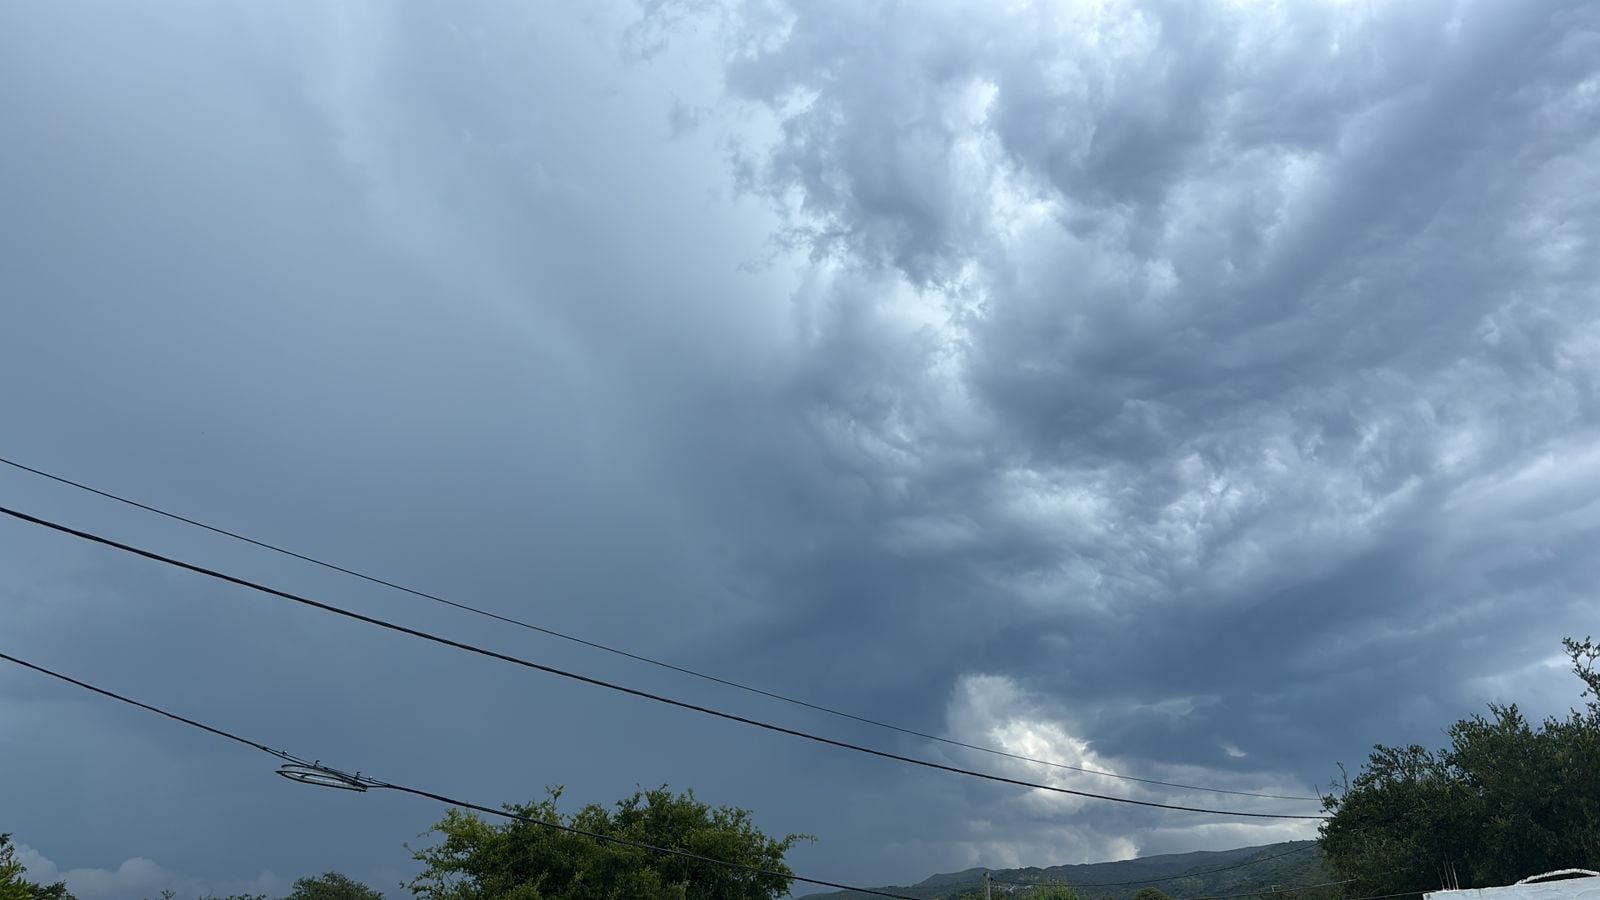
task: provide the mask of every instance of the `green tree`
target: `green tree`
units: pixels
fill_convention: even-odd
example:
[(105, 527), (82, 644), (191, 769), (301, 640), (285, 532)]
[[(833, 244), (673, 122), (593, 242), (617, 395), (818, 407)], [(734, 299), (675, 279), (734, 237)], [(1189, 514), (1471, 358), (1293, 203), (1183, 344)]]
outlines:
[(1591, 638), (1587, 637), (1581, 641), (1570, 638), (1563, 639), (1563, 646), (1573, 664), (1573, 671), (1586, 685), (1584, 696), (1588, 698), (1588, 712), (1591, 718), (1600, 719), (1600, 646)]
[(73, 900), (63, 881), (50, 885), (40, 885), (24, 879), (25, 866), (15, 858), (15, 849), (9, 833), (0, 833), (0, 900)]
[(294, 884), (292, 891), (285, 900), (383, 900), (383, 894), (338, 872), (328, 872), (320, 876), (299, 878)]
[(1332, 814), (1321, 830), (1322, 849), (1334, 877), (1352, 880), (1345, 888), (1352, 895), (1432, 890), (1453, 879), (1468, 887), (1502, 885), (1541, 871), (1578, 866), (1593, 868), (1600, 860), (1600, 678), (1594, 670), (1599, 652), (1591, 640), (1564, 642), (1575, 673), (1587, 684), (1588, 708), (1532, 727), (1515, 705), (1491, 705), (1488, 713), (1457, 722), (1448, 731), (1450, 746), (1436, 752), (1419, 746), (1399, 747), (1377, 746), (1359, 774), (1338, 794), (1324, 796), (1324, 806)]
[(556, 808), (561, 789), (552, 789), (544, 801), (507, 807), (508, 811), (543, 822), (687, 852), (766, 870), (777, 874), (759, 874), (607, 842), (528, 822), (489, 823), (471, 813), (451, 809), (430, 833), (441, 836), (436, 845), (412, 852), (425, 870), (407, 886), (417, 897), (437, 900), (765, 900), (787, 894), (792, 873), (783, 860), (786, 852), (805, 835), (770, 838), (754, 826), (749, 811), (731, 807), (710, 808), (688, 792), (675, 795), (665, 787), (636, 793), (610, 809), (592, 804), (567, 817)]
[(1169, 895), (1159, 888), (1147, 886), (1139, 889), (1132, 896), (1131, 900), (1169, 900)]

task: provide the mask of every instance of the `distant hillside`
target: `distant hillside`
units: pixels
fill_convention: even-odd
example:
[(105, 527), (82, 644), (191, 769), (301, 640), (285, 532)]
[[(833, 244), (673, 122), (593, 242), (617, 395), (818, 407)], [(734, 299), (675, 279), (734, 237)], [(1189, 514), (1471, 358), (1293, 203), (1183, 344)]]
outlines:
[[(1061, 881), (1075, 886), (1083, 896), (1097, 900), (1124, 900), (1144, 886), (1156, 887), (1175, 898), (1226, 895), (1318, 884), (1331, 880), (1323, 868), (1321, 854), (1314, 841), (1298, 841), (1229, 850), (1170, 854), (1122, 861), (1049, 867), (989, 870), (995, 880), (995, 896), (1004, 896), (1027, 889), (1000, 883)], [(934, 875), (913, 886), (888, 886), (881, 889), (928, 900), (948, 900), (982, 887), (984, 868), (974, 868), (958, 872)], [(800, 900), (841, 900), (869, 897), (854, 891), (807, 895)], [(1296, 891), (1293, 900), (1317, 900), (1337, 896), (1336, 889)]]

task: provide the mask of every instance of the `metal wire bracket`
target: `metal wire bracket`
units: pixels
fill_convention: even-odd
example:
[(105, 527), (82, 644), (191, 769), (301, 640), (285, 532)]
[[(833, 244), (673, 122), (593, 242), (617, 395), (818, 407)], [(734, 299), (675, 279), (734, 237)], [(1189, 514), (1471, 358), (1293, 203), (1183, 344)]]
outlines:
[(276, 771), (278, 775), (301, 784), (359, 792), (364, 792), (379, 783), (367, 778), (363, 778), (359, 773), (352, 774), (322, 766), (318, 763), (309, 764), (291, 763), (280, 766)]

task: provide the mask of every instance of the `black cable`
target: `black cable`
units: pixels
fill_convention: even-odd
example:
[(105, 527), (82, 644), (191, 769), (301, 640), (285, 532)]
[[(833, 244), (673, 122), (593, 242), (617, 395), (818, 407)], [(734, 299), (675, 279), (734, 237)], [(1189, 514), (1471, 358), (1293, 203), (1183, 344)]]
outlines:
[[(1318, 844), (1314, 841), (1305, 845), (1280, 853), (1263, 857), (1254, 857), (1243, 862), (1207, 869), (1187, 871), (1179, 874), (1156, 878), (1114, 882), (1086, 883), (1073, 882), (1062, 879), (1059, 883), (1066, 883), (1075, 888), (1117, 887), (1160, 883), (1211, 874), (1251, 866), (1317, 848)], [(1057, 882), (1037, 882), (1003, 881), (999, 879), (992, 879), (999, 883), (1018, 885), (1052, 884)]]
[(78, 687), (134, 706), (167, 718), (229, 740), (234, 741), (292, 763), (305, 762), (284, 751), (278, 750), (171, 712), (138, 701), (7, 654), (0, 653), (2, 659), (71, 684)]
[[(904, 900), (919, 900), (904, 895), (823, 880), (751, 866), (639, 841), (602, 834), (460, 800), (421, 789), (363, 777), (362, 782), (367, 787), (415, 795), (459, 807), (617, 844), (766, 876), (772, 876), (815, 885)], [(304, 764), (302, 760), (284, 751), (274, 750), (263, 744), (88, 683), (4, 653), (0, 651), (0, 660), (8, 661), (109, 698), (117, 700), (295, 763)]]
[(1111, 778), (1185, 790), (1270, 799), (1317, 802), (1322, 798), (1263, 793), (1183, 784), (1122, 774), (1026, 756), (903, 727), (712, 675), (486, 610), (331, 563), (229, 530), (177, 514), (14, 461), (0, 457), (0, 463), (101, 497), (349, 576), (478, 615), (633, 660), (801, 707), (923, 739), (1021, 761)]
[(1092, 793), (972, 770), (880, 750), (730, 713), (546, 665), (349, 610), (156, 553), (2, 506), (0, 512), (13, 518), (179, 568), (364, 623), (470, 653), (730, 721), (902, 763), (1010, 785), (1087, 798), (1160, 809), (1235, 817), (1298, 820), (1324, 820), (1326, 816), (1219, 810)]

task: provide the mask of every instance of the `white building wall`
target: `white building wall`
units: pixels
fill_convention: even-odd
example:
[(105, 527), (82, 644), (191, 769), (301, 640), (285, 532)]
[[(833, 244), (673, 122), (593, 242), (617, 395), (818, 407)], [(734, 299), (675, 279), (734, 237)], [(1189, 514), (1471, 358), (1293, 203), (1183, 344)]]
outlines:
[(1600, 877), (1584, 877), (1554, 881), (1486, 888), (1439, 891), (1425, 894), (1425, 900), (1600, 900)]

